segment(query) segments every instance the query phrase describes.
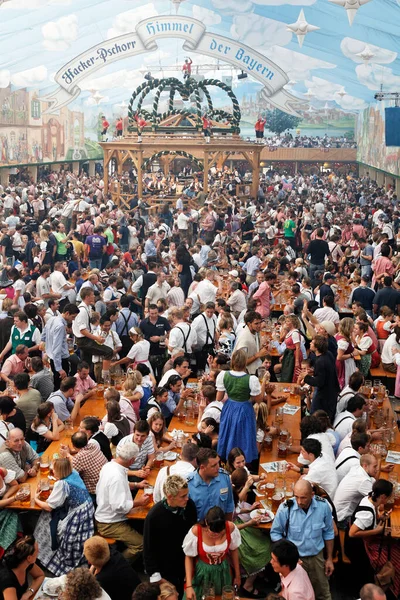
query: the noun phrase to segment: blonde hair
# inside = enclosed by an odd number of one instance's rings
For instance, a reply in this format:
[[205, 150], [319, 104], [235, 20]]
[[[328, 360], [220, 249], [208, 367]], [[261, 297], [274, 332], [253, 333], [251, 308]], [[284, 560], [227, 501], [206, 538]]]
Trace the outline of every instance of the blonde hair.
[[228, 315], [225, 315], [220, 318], [219, 328], [221, 332], [223, 329], [231, 331], [232, 330], [234, 325], [232, 317]]
[[96, 567], [102, 567], [109, 561], [110, 557], [110, 551], [108, 543], [103, 537], [97, 535], [93, 536], [85, 541], [83, 551], [84, 551], [84, 555], [88, 562]]
[[168, 582], [164, 582], [159, 586], [160, 588], [160, 593], [159, 597], [161, 600], [165, 600], [171, 596], [174, 596], [177, 600], [178, 598], [178, 593], [175, 586], [172, 584]]
[[231, 364], [232, 370], [240, 371], [244, 371], [246, 369], [247, 361], [247, 353], [244, 349], [240, 349], [235, 351], [232, 355]]
[[350, 341], [351, 343], [351, 334], [354, 326], [354, 322], [352, 318], [348, 317], [344, 317], [346, 318], [341, 319], [339, 325], [339, 333], [343, 335], [349, 343]]
[[188, 485], [187, 481], [182, 477], [178, 475], [172, 475], [168, 476], [163, 486], [163, 491], [165, 496], [169, 496], [176, 497], [179, 491], [183, 489], [187, 489]]
[[67, 458], [59, 458], [54, 461], [54, 472], [58, 479], [64, 479], [70, 475], [72, 474], [72, 466], [70, 460]]
[[41, 229], [39, 236], [41, 241], [49, 241], [49, 238], [48, 233], [46, 229]]
[[257, 428], [261, 429], [265, 432], [267, 430], [268, 426], [268, 421], [267, 423], [268, 415], [268, 408], [266, 403], [265, 402], [261, 402], [254, 405], [254, 409], [256, 417], [256, 424]]
[[144, 338], [142, 330], [138, 327], [132, 327], [129, 332], [129, 335], [134, 336], [132, 335], [136, 335], [140, 338]]
[[126, 379], [123, 385], [123, 389], [127, 391], [131, 391], [135, 390], [138, 385], [141, 385], [143, 377], [139, 371], [135, 370], [135, 371], [128, 372], [127, 375]]
[[183, 312], [181, 308], [174, 307], [169, 310], [169, 319], [173, 319], [182, 320], [183, 318]]

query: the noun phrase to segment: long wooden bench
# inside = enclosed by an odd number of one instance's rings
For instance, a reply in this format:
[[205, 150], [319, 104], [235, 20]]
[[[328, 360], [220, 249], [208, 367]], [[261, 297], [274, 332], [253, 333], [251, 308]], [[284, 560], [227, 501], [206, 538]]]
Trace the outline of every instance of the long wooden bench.
[[377, 378], [381, 379], [382, 383], [388, 388], [390, 394], [393, 395], [395, 390], [395, 385], [396, 373], [392, 373], [384, 369], [382, 363], [378, 367], [370, 369], [371, 378]]

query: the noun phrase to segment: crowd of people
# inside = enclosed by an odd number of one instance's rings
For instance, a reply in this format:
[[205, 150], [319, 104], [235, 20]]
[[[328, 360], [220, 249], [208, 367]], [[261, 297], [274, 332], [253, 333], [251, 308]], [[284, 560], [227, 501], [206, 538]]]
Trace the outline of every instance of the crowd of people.
[[[186, 598], [190, 600], [221, 594], [226, 586], [235, 585], [240, 596], [314, 600], [330, 600], [339, 532], [345, 532], [345, 551], [352, 564], [351, 581], [339, 582], [353, 598], [382, 600], [385, 593], [372, 583], [389, 562], [394, 567], [385, 586], [389, 598], [400, 596], [400, 545], [387, 534], [391, 507], [400, 493], [392, 464], [383, 465], [375, 449], [392, 440], [397, 426], [381, 413], [371, 392], [371, 369], [380, 365], [388, 373], [397, 373], [400, 362], [399, 213], [395, 190], [381, 188], [368, 177], [262, 175], [257, 199], [237, 198], [225, 184], [207, 196], [196, 190], [197, 209], [188, 207], [190, 195], [182, 193], [154, 215], [144, 201], [133, 198], [130, 211], [114, 205], [101, 177], [54, 171], [45, 180], [20, 182], [0, 190], [1, 241], [0, 393], [0, 497], [0, 545], [5, 553], [0, 566], [0, 591], [5, 599], [34, 597], [47, 572], [65, 599]], [[282, 399], [276, 382], [296, 385], [302, 401], [298, 444], [292, 443], [287, 469], [298, 474], [292, 497], [279, 505], [270, 531], [261, 528], [257, 487], [267, 476], [259, 466], [260, 452], [279, 432], [267, 418]], [[46, 499], [38, 489], [34, 501], [40, 510], [34, 523], [11, 509], [27, 482], [37, 476], [41, 457], [54, 441], [60, 440], [73, 423], [79, 427], [53, 460], [54, 486]], [[181, 446], [179, 461], [159, 471], [153, 493], [155, 505], [148, 511], [143, 527], [127, 513], [150, 504], [147, 479], [160, 449], [174, 450]], [[168, 428], [173, 417], [198, 410], [197, 432], [185, 440], [175, 438]], [[79, 417], [82, 405], [95, 397], [104, 385], [104, 415]], [[227, 183], [235, 174], [224, 169], [222, 180]], [[400, 370], [393, 395], [400, 398]], [[192, 377], [198, 381], [197, 391], [187, 383]], [[110, 549], [107, 538], [118, 542]]]

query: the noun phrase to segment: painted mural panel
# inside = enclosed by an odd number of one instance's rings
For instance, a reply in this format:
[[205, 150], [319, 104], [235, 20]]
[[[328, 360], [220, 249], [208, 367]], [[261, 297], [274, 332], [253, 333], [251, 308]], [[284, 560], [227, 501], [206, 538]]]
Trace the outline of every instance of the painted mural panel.
[[387, 147], [385, 144], [385, 103], [382, 102], [372, 106], [359, 113], [357, 125], [357, 160], [365, 164], [396, 175], [400, 176], [400, 147]]

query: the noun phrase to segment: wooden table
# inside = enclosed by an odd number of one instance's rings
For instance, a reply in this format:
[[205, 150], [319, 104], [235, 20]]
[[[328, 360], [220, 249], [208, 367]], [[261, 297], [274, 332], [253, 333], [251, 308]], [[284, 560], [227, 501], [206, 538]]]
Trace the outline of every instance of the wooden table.
[[[52, 442], [44, 454], [48, 456], [51, 459], [53, 455], [59, 453], [60, 447], [62, 444], [67, 445], [71, 445], [71, 435], [78, 430], [81, 420], [87, 416], [95, 416], [102, 419], [106, 412], [104, 405], [103, 391], [88, 399], [80, 409], [79, 413], [75, 420], [73, 430], [69, 430], [66, 436], [65, 431], [61, 432], [61, 440]], [[20, 510], [31, 510], [40, 511], [41, 509], [35, 502], [34, 498], [40, 479], [46, 479], [48, 475], [44, 475], [39, 472], [36, 477], [29, 477], [23, 485], [30, 485], [31, 491], [30, 506], [17, 501], [7, 507]]]

